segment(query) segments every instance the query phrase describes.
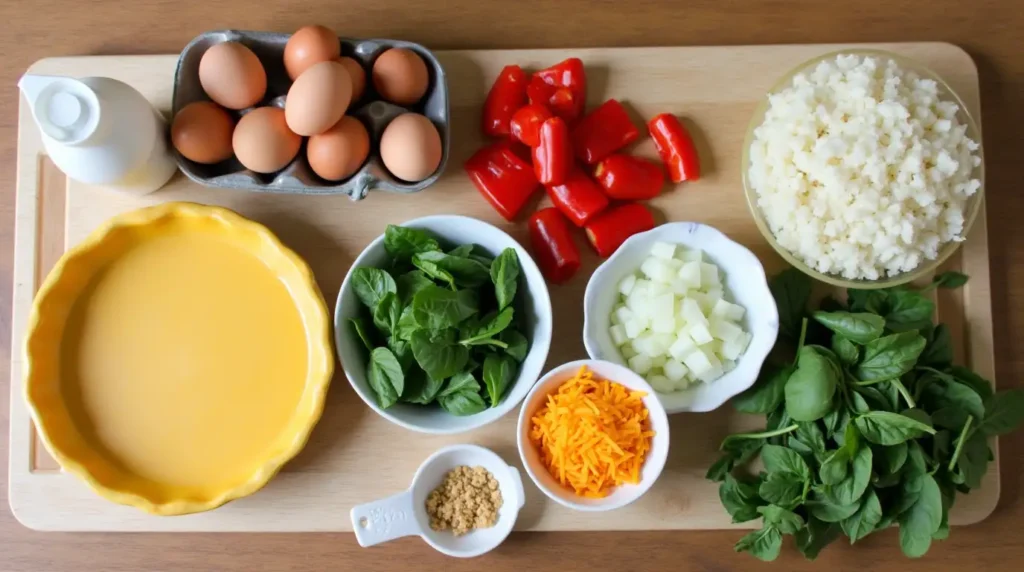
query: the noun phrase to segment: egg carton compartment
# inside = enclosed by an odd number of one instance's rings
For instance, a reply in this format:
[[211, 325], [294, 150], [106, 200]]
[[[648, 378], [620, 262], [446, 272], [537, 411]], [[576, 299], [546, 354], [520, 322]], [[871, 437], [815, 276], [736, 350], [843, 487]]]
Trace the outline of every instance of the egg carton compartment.
[[[179, 167], [190, 179], [206, 186], [268, 192], [307, 194], [347, 194], [354, 200], [363, 199], [369, 191], [378, 189], [402, 193], [421, 191], [436, 181], [444, 170], [449, 156], [450, 122], [447, 86], [444, 70], [434, 55], [426, 48], [416, 43], [385, 39], [363, 40], [340, 38], [342, 54], [358, 61], [366, 73], [366, 89], [360, 100], [352, 102], [346, 114], [360, 119], [370, 135], [370, 153], [364, 165], [348, 179], [338, 182], [324, 180], [315, 174], [306, 160], [306, 137], [296, 158], [281, 171], [268, 175], [247, 170], [235, 157], [216, 164], [199, 164], [176, 154]], [[210, 101], [201, 86], [198, 73], [200, 61], [206, 50], [217, 43], [235, 41], [247, 46], [257, 55], [267, 73], [267, 93], [257, 106], [284, 106], [287, 92], [292, 83], [284, 68], [283, 53], [290, 34], [252, 31], [220, 30], [203, 33], [189, 42], [180, 55], [175, 72], [172, 105], [173, 115], [188, 104], [199, 101]], [[439, 131], [442, 148], [442, 158], [436, 171], [426, 179], [413, 183], [396, 178], [386, 169], [379, 155], [379, 140], [389, 122], [398, 115], [409, 111], [425, 115]], [[378, 55], [389, 48], [407, 48], [422, 57], [428, 68], [429, 80], [427, 93], [415, 106], [403, 107], [377, 98], [371, 76], [372, 65]], [[253, 108], [239, 111], [227, 110], [236, 120]]]

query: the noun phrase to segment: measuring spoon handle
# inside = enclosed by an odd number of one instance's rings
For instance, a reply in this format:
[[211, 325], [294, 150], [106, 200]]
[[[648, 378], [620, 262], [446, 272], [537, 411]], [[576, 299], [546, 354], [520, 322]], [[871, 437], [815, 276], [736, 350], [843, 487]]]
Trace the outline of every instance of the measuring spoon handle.
[[416, 513], [411, 489], [401, 493], [376, 501], [356, 506], [351, 511], [351, 521], [358, 543], [364, 548], [402, 537], [421, 534], [422, 528], [416, 517]]

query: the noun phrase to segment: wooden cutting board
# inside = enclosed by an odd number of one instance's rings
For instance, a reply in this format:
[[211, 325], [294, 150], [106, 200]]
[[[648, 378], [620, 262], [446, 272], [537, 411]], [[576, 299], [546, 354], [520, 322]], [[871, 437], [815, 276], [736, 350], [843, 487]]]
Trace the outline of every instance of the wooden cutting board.
[[[483, 142], [479, 129], [479, 110], [489, 85], [503, 65], [511, 63], [538, 69], [574, 55], [587, 63], [590, 106], [614, 96], [629, 106], [639, 120], [664, 111], [682, 116], [698, 142], [704, 176], [700, 182], [668, 191], [652, 203], [664, 220], [689, 220], [714, 225], [755, 252], [772, 274], [785, 265], [758, 233], [745, 204], [740, 177], [741, 142], [756, 104], [783, 73], [813, 57], [851, 45], [537, 50], [442, 51], [437, 53], [448, 74], [452, 121], [451, 156], [447, 172], [431, 189], [409, 196], [376, 192], [357, 204], [342, 196], [288, 196], [203, 188], [178, 174], [166, 188], [144, 198], [125, 196], [67, 180], [44, 154], [38, 132], [24, 98], [20, 105], [11, 399], [10, 504], [20, 522], [35, 529], [90, 531], [348, 531], [350, 507], [406, 489], [417, 466], [439, 446], [466, 441], [490, 447], [510, 462], [520, 464], [515, 442], [515, 411], [485, 429], [454, 437], [425, 436], [406, 431], [377, 416], [356, 397], [339, 368], [322, 418], [304, 451], [261, 492], [207, 513], [176, 517], [156, 517], [102, 500], [74, 478], [62, 473], [38, 440], [22, 399], [22, 346], [27, 316], [37, 286], [66, 248], [117, 213], [160, 202], [182, 200], [226, 206], [264, 224], [310, 263], [331, 306], [350, 263], [386, 225], [429, 214], [460, 213], [494, 223], [525, 244], [525, 222], [506, 223], [478, 194], [459, 167]], [[714, 413], [672, 415], [672, 447], [665, 471], [653, 489], [635, 504], [611, 513], [577, 513], [550, 502], [529, 482], [526, 504], [515, 527], [520, 530], [626, 530], [743, 528], [755, 524], [733, 525], [718, 499], [717, 485], [702, 478], [725, 434], [760, 426], [762, 419], [738, 414], [727, 405]], [[964, 271], [972, 278], [964, 290], [938, 293], [938, 318], [951, 327], [957, 359], [991, 380], [994, 376], [986, 217], [983, 210], [964, 247], [945, 267]], [[108, 76], [134, 85], [165, 113], [170, 107], [175, 55], [82, 57], [45, 59], [32, 66], [31, 73], [79, 76]], [[547, 368], [586, 356], [581, 339], [583, 293], [587, 278], [600, 261], [585, 251], [583, 269], [569, 285], [551, 288], [556, 326]], [[918, 59], [942, 76], [961, 96], [975, 118], [980, 118], [977, 69], [965, 51], [939, 42], [856, 46], [887, 49]], [[990, 515], [999, 497], [998, 458], [978, 491], [959, 498], [951, 518], [953, 524], [972, 524]], [[656, 156], [649, 138], [635, 146], [637, 154]]]

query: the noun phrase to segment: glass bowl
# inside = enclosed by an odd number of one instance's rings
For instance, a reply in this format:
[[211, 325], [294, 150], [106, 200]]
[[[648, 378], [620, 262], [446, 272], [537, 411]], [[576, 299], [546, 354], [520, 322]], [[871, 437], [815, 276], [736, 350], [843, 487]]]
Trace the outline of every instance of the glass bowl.
[[979, 144], [976, 154], [982, 160], [972, 173], [972, 177], [981, 181], [981, 186], [975, 194], [969, 197], [966, 206], [963, 236], [968, 236], [980, 210], [985, 188], [984, 158], [981, 134], [977, 124], [962, 100], [950, 86], [929, 68], [914, 60], [891, 52], [880, 50], [855, 49], [837, 51], [816, 57], [799, 65], [780, 79], [762, 99], [754, 113], [747, 130], [743, 145], [741, 173], [747, 203], [756, 225], [765, 239], [789, 264], [817, 280], [844, 288], [875, 289], [895, 286], [911, 282], [931, 274], [956, 251], [962, 242], [949, 241], [940, 247], [936, 259], [925, 260], [914, 270], [873, 280], [856, 280], [846, 279], [836, 274], [826, 274], [813, 269], [788, 250], [779, 244], [770, 228], [758, 203], [758, 197], [749, 180], [750, 149], [755, 129], [763, 124], [769, 101], [768, 96], [791, 85], [793, 78], [799, 73], [811, 70], [821, 62], [834, 59], [840, 55], [868, 56], [877, 58], [894, 60], [902, 70], [912, 72], [936, 82], [941, 99], [954, 102], [958, 106], [957, 119], [967, 126], [966, 136]]

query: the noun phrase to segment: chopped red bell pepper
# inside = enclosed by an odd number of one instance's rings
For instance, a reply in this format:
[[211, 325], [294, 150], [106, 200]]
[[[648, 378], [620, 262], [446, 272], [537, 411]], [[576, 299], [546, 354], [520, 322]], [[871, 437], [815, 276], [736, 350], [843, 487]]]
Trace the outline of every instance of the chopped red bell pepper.
[[[551, 67], [535, 73], [528, 89], [529, 98], [532, 103], [541, 103], [547, 105], [555, 115], [564, 119], [567, 123], [571, 123], [582, 115], [586, 101], [586, 76], [583, 62], [578, 58], [569, 58]], [[545, 90], [537, 84], [537, 80], [553, 89]]]
[[482, 126], [485, 135], [502, 137], [510, 134], [510, 122], [514, 113], [527, 102], [526, 90], [528, 83], [528, 79], [524, 71], [517, 65], [510, 65], [503, 68], [489, 91], [483, 107]]
[[581, 119], [575, 126], [572, 133], [574, 149], [577, 157], [586, 164], [594, 164], [637, 139], [639, 135], [639, 131], [630, 119], [629, 115], [619, 101], [610, 99]]
[[676, 183], [684, 181], [696, 181], [700, 176], [700, 166], [698, 154], [689, 133], [677, 118], [670, 114], [658, 114], [648, 124], [648, 128], [660, 157], [668, 170], [670, 180]]
[[551, 283], [558, 284], [566, 282], [578, 271], [580, 264], [580, 256], [565, 218], [554, 208], [545, 208], [534, 213], [529, 220], [529, 227], [532, 249], [537, 262], [543, 274]]
[[545, 121], [553, 116], [549, 110], [544, 105], [538, 104], [530, 104], [516, 111], [511, 120], [511, 135], [528, 146], [533, 147], [538, 146], [540, 135], [540, 127]]
[[664, 185], [664, 174], [659, 166], [652, 161], [642, 158], [621, 154], [614, 154], [607, 157], [598, 163], [595, 170], [595, 179], [609, 197], [621, 200], [644, 200], [653, 198], [659, 195]]
[[559, 184], [563, 182], [574, 165], [574, 159], [570, 139], [569, 129], [561, 118], [554, 117], [547, 120], [541, 125], [539, 133], [539, 142], [532, 152], [534, 170], [538, 181], [543, 184]]
[[464, 167], [470, 179], [479, 191], [506, 220], [512, 221], [533, 193], [539, 188], [539, 184], [529, 163], [517, 156], [508, 142], [499, 142], [480, 149], [464, 163]]
[[593, 217], [607, 208], [610, 202], [595, 182], [582, 170], [575, 167], [562, 184], [546, 186], [547, 193], [554, 205], [571, 221], [578, 227], [582, 227]]
[[653, 229], [655, 225], [653, 215], [644, 205], [637, 203], [627, 203], [612, 208], [597, 216], [586, 225], [585, 229], [589, 242], [601, 257], [607, 257], [614, 253], [629, 237], [641, 232]]

